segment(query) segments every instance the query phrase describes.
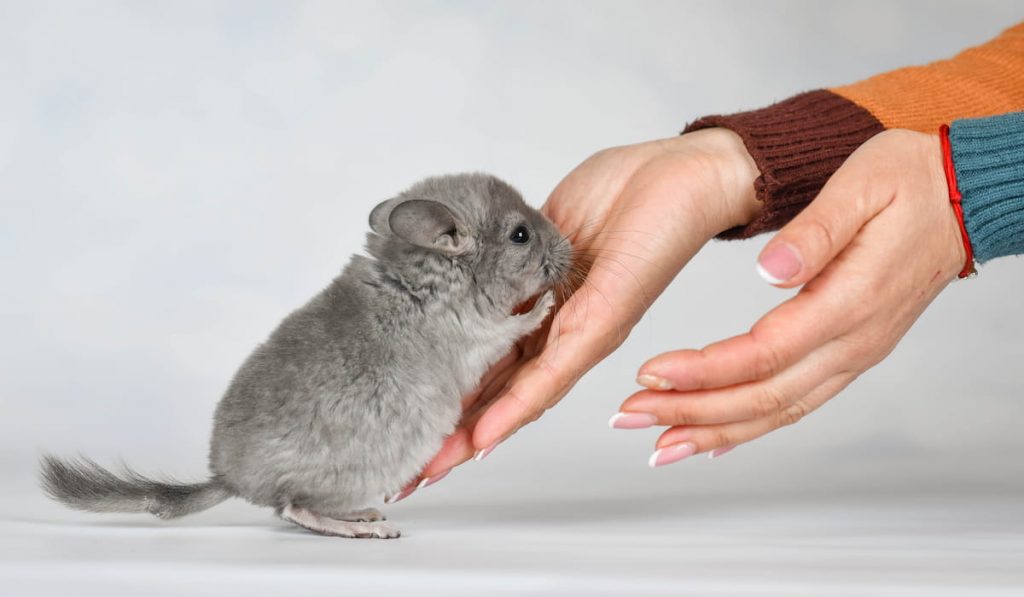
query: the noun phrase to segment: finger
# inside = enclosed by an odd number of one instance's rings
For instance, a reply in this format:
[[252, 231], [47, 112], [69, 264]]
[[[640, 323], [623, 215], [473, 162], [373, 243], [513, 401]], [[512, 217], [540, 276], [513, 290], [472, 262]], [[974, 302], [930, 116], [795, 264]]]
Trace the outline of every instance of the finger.
[[806, 395], [836, 373], [845, 369], [849, 361], [846, 344], [834, 341], [828, 343], [777, 375], [764, 380], [716, 389], [691, 392], [672, 392], [647, 390], [638, 392], [626, 400], [619, 409], [623, 413], [643, 413], [653, 415], [658, 425], [712, 425], [761, 419], [784, 410], [797, 400]]
[[688, 391], [719, 388], [770, 378], [785, 370], [831, 340], [849, 331], [862, 320], [861, 311], [854, 307], [863, 299], [855, 287], [851, 287], [848, 292], [802, 291], [761, 318], [748, 333], [714, 343], [700, 350], [682, 350], [665, 353], [650, 360], [641, 367], [636, 382], [654, 390]]
[[446, 439], [441, 449], [431, 462], [415, 477], [406, 484], [400, 491], [385, 499], [385, 503], [391, 504], [407, 498], [419, 489], [423, 488], [440, 480], [450, 472], [452, 468], [468, 460], [473, 453], [469, 429], [460, 428]]
[[470, 427], [459, 427], [453, 434], [446, 438], [440, 450], [424, 468], [416, 482], [426, 478], [436, 477], [465, 462], [472, 458], [475, 451], [471, 440], [472, 432]]
[[478, 451], [490, 448], [544, 411], [548, 406], [566, 393], [584, 367], [579, 350], [573, 350], [579, 343], [579, 334], [561, 335], [558, 350], [547, 348], [538, 356], [528, 361], [515, 374], [501, 396], [484, 410], [473, 428], [472, 442]]
[[623, 322], [636, 307], [622, 305], [635, 300], [633, 288], [615, 285], [620, 281], [606, 269], [592, 269], [584, 285], [574, 292], [556, 314], [542, 345], [527, 346], [539, 352], [517, 369], [499, 398], [486, 407], [473, 429], [473, 443], [479, 451], [491, 448], [526, 423], [539, 417], [544, 410], [565, 395], [578, 378], [623, 341], [632, 321]]
[[510, 435], [521, 426], [539, 417], [545, 409], [565, 395], [578, 378], [625, 339], [625, 335], [614, 314], [610, 301], [590, 300], [594, 293], [593, 286], [588, 285], [574, 293], [556, 315], [543, 345], [535, 347], [539, 352], [516, 370], [497, 400], [485, 407], [473, 429], [473, 443], [478, 450], [486, 450]]
[[515, 366], [506, 366], [490, 379], [485, 386], [481, 386], [475, 393], [478, 399], [466, 406], [460, 424], [452, 434], [446, 438], [440, 450], [411, 484], [415, 486], [424, 480], [429, 484], [442, 475], [473, 457], [475, 450], [472, 444], [472, 430], [485, 408], [505, 387], [516, 370]]
[[663, 466], [697, 453], [708, 452], [721, 448], [731, 448], [758, 438], [783, 426], [794, 424], [819, 407], [846, 387], [856, 376], [851, 373], [845, 372], [834, 376], [780, 412], [754, 420], [721, 425], [673, 427], [665, 431], [659, 438], [656, 444], [657, 449], [648, 461], [651, 466]]
[[760, 253], [757, 266], [759, 274], [769, 283], [786, 288], [798, 286], [813, 278], [847, 246], [861, 228], [890, 203], [894, 195], [891, 185], [871, 184], [879, 176], [864, 176], [866, 167], [874, 175], [890, 166], [888, 162], [878, 159], [871, 151], [854, 153], [829, 180], [820, 193], [804, 210], [778, 232]]

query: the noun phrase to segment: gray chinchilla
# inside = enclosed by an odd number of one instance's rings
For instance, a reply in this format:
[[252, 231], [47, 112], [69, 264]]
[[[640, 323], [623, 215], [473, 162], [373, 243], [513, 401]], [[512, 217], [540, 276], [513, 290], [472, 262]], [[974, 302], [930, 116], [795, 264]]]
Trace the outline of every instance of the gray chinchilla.
[[[553, 304], [552, 289], [570, 269], [571, 249], [568, 241], [543, 214], [528, 206], [511, 186], [487, 174], [465, 174], [429, 178], [376, 207], [371, 213], [366, 256], [356, 255], [331, 284], [288, 318], [244, 361], [217, 408], [210, 452], [211, 479], [197, 484], [152, 481], [129, 470], [117, 475], [87, 459], [64, 460], [44, 455], [41, 466], [42, 485], [49, 495], [72, 508], [100, 512], [150, 512], [163, 520], [201, 511], [235, 495], [257, 505], [273, 507], [282, 518], [318, 533], [349, 537], [399, 537], [399, 532], [374, 509], [357, 510], [371, 499], [395, 493], [417, 475], [459, 421], [461, 397], [472, 390], [489, 367], [512, 348], [515, 341], [539, 327]], [[513, 316], [514, 307], [543, 291], [530, 311]]]

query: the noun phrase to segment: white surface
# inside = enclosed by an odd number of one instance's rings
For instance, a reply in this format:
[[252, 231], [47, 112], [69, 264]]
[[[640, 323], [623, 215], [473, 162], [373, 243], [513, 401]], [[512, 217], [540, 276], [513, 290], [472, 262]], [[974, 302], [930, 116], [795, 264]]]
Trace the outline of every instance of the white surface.
[[1024, 595], [1024, 433], [1020, 261], [1003, 259], [943, 293], [888, 359], [807, 420], [713, 461], [695, 459], [653, 471], [644, 466], [657, 432], [608, 430], [606, 420], [635, 388], [632, 375], [645, 359], [667, 349], [698, 346], [741, 331], [787, 295], [758, 279], [752, 263], [763, 241], [712, 244], [688, 266], [619, 351], [589, 374], [563, 403], [480, 462], [386, 510], [407, 536], [394, 542], [353, 542], [307, 536], [240, 502], [230, 503], [168, 527], [143, 517], [78, 515], [47, 502], [33, 486], [38, 452], [85, 453], [107, 464], [123, 458], [143, 471], [202, 478], [213, 406], [240, 361], [280, 318], [323, 286], [360, 246], [371, 206], [427, 174], [480, 168], [512, 180], [535, 205], [580, 160], [602, 147], [670, 135], [699, 114], [756, 107], [806, 89], [852, 81], [885, 69], [940, 58], [987, 39], [1021, 17], [1020, 2], [939, 2], [303, 3], [0, 3], [0, 439], [0, 595], [361, 594], [495, 595], [504, 593], [748, 595]]
[[0, 521], [0, 569], [8, 595], [155, 595], [466, 595], [550, 594], [555, 595], [825, 595], [1018, 596], [1024, 583], [1024, 508], [1017, 496], [831, 496], [814, 500], [781, 498], [745, 499], [730, 497], [681, 500], [676, 496], [538, 501], [520, 500], [474, 503], [451, 493], [446, 499], [429, 499], [390, 511], [406, 535], [398, 540], [350, 540], [312, 536], [250, 508], [225, 506], [170, 526], [138, 517], [74, 517], [55, 512]]

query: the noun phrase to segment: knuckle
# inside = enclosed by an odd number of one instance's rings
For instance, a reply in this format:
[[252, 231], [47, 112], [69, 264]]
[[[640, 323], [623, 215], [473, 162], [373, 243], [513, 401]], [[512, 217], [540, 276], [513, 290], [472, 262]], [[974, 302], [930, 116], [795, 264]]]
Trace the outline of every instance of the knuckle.
[[855, 273], [846, 277], [846, 294], [853, 299], [853, 306], [850, 315], [860, 320], [869, 317], [877, 308], [876, 304], [872, 301], [866, 299], [870, 297], [878, 297], [881, 289], [878, 281], [874, 280], [871, 276], [856, 271]]
[[754, 406], [754, 414], [756, 418], [762, 418], [778, 414], [783, 411], [786, 407], [784, 396], [773, 387], [768, 385], [760, 389], [755, 399]]
[[892, 129], [888, 129], [877, 135], [879, 138], [878, 143], [903, 143], [916, 137], [917, 133], [908, 129], [903, 129], [896, 128]]
[[836, 340], [846, 348], [846, 354], [845, 363], [852, 366], [865, 369], [876, 365], [892, 352], [896, 345], [898, 339], [891, 338], [888, 334], [875, 332], [869, 329], [858, 330], [858, 335], [851, 337], [843, 337]]
[[700, 450], [707, 450], [732, 445], [733, 441], [731, 434], [724, 429], [715, 429], [711, 435], [712, 444], [708, 446], [701, 446]]
[[780, 411], [778, 421], [780, 426], [788, 426], [796, 423], [805, 417], [808, 413], [807, 407], [801, 402], [797, 400], [797, 402], [786, 407]]
[[546, 375], [552, 382], [556, 382], [560, 379], [559, 371], [544, 355], [537, 356], [536, 365], [537, 369]]
[[759, 349], [756, 355], [752, 372], [754, 379], [761, 380], [773, 377], [781, 372], [784, 366], [784, 360], [780, 352], [775, 345], [769, 342], [759, 343]]
[[856, 193], [850, 198], [850, 207], [847, 211], [847, 217], [854, 218], [862, 222], [868, 220], [872, 215], [878, 211], [876, 207], [877, 200], [876, 193], [865, 191], [864, 192]]
[[685, 426], [693, 424], [693, 418], [687, 410], [685, 402], [681, 400], [676, 400], [670, 409], [671, 423], [672, 425]]
[[830, 224], [818, 217], [809, 217], [804, 223], [800, 235], [808, 238], [812, 245], [813, 249], [817, 255], [826, 255], [831, 256], [836, 245], [834, 236]]
[[586, 161], [598, 161], [616, 159], [628, 148], [624, 146], [615, 146], [611, 147], [603, 148], [593, 153]]
[[681, 352], [682, 356], [677, 365], [673, 364], [673, 368], [676, 375], [682, 372], [688, 381], [687, 385], [689, 389], [703, 389], [708, 387], [708, 375], [707, 370], [708, 366], [713, 360], [709, 354], [707, 347], [695, 350], [687, 350]]
[[535, 410], [535, 405], [521, 396], [515, 389], [509, 389], [505, 394], [505, 399], [509, 400], [524, 417]]
[[593, 153], [584, 160], [569, 176], [575, 175], [582, 176], [590, 169], [600, 167], [600, 165], [613, 161], [621, 154], [623, 148], [619, 147], [607, 147], [599, 150]]

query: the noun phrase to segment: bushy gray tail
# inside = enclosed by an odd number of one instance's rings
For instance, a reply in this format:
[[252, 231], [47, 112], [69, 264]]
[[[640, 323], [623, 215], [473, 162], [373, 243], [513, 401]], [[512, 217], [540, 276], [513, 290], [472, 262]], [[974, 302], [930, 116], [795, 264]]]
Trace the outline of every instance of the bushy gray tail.
[[171, 481], [159, 482], [148, 479], [126, 467], [120, 475], [111, 472], [89, 459], [65, 460], [44, 454], [41, 463], [40, 475], [42, 487], [50, 497], [74, 509], [97, 512], [148, 512], [162, 519], [175, 518], [207, 509], [234, 495], [214, 478], [204, 483], [184, 484]]

